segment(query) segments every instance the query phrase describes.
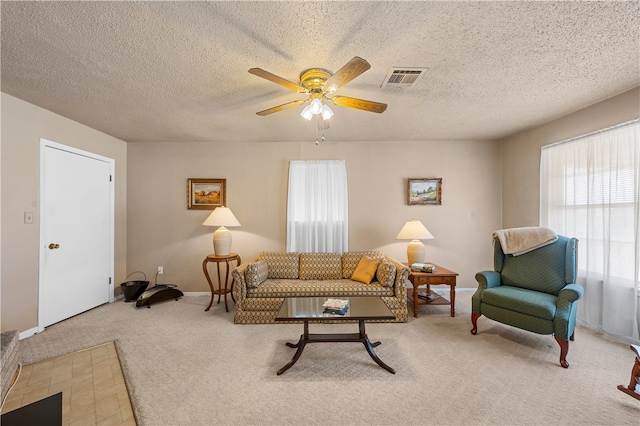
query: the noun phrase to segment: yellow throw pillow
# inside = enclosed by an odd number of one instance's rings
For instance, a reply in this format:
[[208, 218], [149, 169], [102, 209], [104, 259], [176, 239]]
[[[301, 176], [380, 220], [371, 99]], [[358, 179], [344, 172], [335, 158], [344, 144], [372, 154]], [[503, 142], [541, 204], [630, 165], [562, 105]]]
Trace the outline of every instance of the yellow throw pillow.
[[367, 284], [371, 283], [376, 273], [379, 264], [382, 259], [371, 258], [367, 256], [363, 256], [360, 260], [356, 268], [351, 277], [352, 280], [360, 282]]

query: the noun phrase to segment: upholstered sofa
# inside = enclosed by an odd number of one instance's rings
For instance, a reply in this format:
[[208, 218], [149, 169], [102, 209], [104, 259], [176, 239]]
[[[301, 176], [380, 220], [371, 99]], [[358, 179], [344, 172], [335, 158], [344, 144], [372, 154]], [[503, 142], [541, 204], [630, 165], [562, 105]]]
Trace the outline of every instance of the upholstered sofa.
[[[274, 323], [276, 314], [285, 297], [325, 297], [380, 296], [396, 317], [392, 322], [407, 322], [407, 308], [405, 284], [410, 272], [408, 267], [378, 251], [362, 252], [330, 253], [262, 252], [255, 258], [241, 264], [232, 271], [234, 282], [233, 293], [235, 300], [235, 309], [234, 322], [238, 324], [259, 324]], [[363, 279], [362, 274], [365, 267], [371, 275]]]

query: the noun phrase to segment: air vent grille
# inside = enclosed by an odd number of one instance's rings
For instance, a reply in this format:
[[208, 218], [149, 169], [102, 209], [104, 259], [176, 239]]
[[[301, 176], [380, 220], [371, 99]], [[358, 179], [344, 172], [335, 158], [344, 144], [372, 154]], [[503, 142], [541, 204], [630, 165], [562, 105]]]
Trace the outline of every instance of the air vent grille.
[[408, 88], [413, 87], [428, 70], [428, 68], [395, 67], [392, 67], [388, 73], [381, 87], [383, 88], [388, 87], [395, 87]]

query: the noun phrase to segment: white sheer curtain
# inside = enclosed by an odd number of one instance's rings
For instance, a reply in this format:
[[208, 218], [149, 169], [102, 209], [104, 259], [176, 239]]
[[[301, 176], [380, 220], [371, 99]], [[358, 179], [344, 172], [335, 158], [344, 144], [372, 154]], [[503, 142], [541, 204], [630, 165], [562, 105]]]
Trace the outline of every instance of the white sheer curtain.
[[547, 226], [562, 235], [578, 238], [578, 282], [584, 286], [585, 292], [578, 309], [578, 319], [607, 333], [635, 342], [639, 341], [640, 253], [640, 123], [638, 119], [618, 126], [568, 141], [543, 147], [541, 157], [541, 212], [540, 216], [541, 226]]
[[348, 251], [348, 198], [346, 164], [344, 160], [330, 160], [326, 161], [291, 161], [289, 171], [286, 248], [288, 252], [343, 252]]

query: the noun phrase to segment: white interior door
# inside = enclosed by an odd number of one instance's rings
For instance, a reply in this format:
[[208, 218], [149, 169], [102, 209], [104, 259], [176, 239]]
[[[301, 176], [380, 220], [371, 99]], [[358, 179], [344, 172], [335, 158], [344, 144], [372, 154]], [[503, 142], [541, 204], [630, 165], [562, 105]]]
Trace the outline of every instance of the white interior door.
[[110, 301], [113, 296], [113, 229], [113, 160], [41, 139], [40, 226], [39, 331], [45, 327]]

